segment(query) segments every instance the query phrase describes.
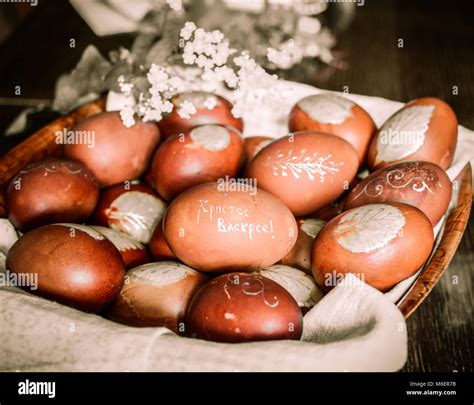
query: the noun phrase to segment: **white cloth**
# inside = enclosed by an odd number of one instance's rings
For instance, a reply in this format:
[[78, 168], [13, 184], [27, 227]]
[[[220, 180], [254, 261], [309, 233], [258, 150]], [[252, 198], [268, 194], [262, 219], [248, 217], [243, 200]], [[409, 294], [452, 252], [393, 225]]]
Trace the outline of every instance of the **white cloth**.
[[354, 282], [351, 286], [337, 286], [304, 317], [304, 335], [302, 341], [275, 341], [238, 344], [224, 344], [179, 337], [164, 328], [135, 328], [117, 324], [95, 315], [87, 314], [47, 300], [33, 296], [11, 287], [0, 289], [0, 370], [17, 371], [392, 371], [400, 369], [406, 360], [406, 329], [403, 317], [396, 307], [378, 291], [360, 282], [351, 276]]
[[106, 2], [99, 0], [70, 0], [71, 4], [94, 32], [98, 36], [103, 36], [124, 33], [135, 32], [138, 28], [138, 23], [155, 5], [153, 0], [135, 0], [131, 1], [115, 0], [107, 0]]

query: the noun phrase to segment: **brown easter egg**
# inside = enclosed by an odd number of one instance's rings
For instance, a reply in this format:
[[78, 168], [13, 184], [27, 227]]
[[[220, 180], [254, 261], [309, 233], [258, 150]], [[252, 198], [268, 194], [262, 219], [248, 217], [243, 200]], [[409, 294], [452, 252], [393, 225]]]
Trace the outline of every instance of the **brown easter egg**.
[[230, 273], [219, 276], [210, 281], [198, 291], [192, 300], [187, 312], [186, 325], [190, 336], [201, 339], [232, 343], [254, 341], [288, 339], [300, 340], [302, 332], [302, 315], [297, 303], [290, 293], [273, 280], [256, 274], [240, 273]]
[[94, 221], [96, 224], [112, 228], [123, 232], [127, 234], [137, 241], [144, 243], [148, 243], [155, 227], [162, 220], [166, 207], [165, 203], [150, 187], [140, 184], [127, 184], [116, 185], [103, 190], [94, 216]]
[[422, 161], [409, 161], [389, 165], [373, 173], [360, 182], [349, 194], [345, 203], [345, 210], [368, 204], [397, 202], [409, 204], [418, 208], [426, 214], [434, 226], [446, 212], [451, 198], [452, 186], [450, 179], [444, 170], [436, 164]]
[[308, 131], [315, 131], [328, 133], [339, 136], [351, 144], [356, 151], [361, 165], [365, 160], [366, 154], [372, 137], [376, 131], [376, 127], [370, 115], [361, 107], [354, 102], [344, 97], [329, 93], [323, 93], [305, 97], [296, 103], [290, 112], [289, 125], [290, 132]]
[[144, 245], [130, 237], [130, 236], [120, 231], [102, 226], [92, 226], [90, 227], [99, 232], [107, 238], [111, 242], [112, 242], [120, 253], [124, 262], [126, 269], [129, 269], [149, 262], [149, 258], [148, 253]]
[[398, 203], [388, 204], [368, 204], [345, 212], [330, 221], [318, 234], [313, 245], [311, 261], [312, 272], [320, 288], [327, 291], [336, 285], [343, 275], [351, 273], [360, 279], [383, 292], [388, 291], [399, 282], [411, 276], [423, 265], [430, 255], [434, 241], [433, 229], [431, 223], [424, 213], [417, 208], [406, 204]]
[[98, 183], [92, 174], [82, 163], [61, 159], [49, 159], [28, 165], [13, 178], [7, 190], [5, 198], [5, 204], [9, 219], [15, 226], [23, 232], [40, 226], [58, 222], [84, 222], [94, 211], [99, 195]]
[[36, 285], [32, 284], [23, 286], [23, 288], [34, 294], [89, 312], [98, 312], [106, 307], [119, 293], [124, 280], [125, 270], [123, 261], [119, 252], [105, 236], [90, 227], [74, 224], [54, 224], [41, 227], [31, 231], [22, 236], [12, 247], [8, 253], [6, 266], [11, 272], [20, 275], [25, 279], [37, 280]]
[[297, 219], [298, 229], [298, 235], [296, 243], [291, 250], [281, 261], [282, 264], [299, 269], [307, 273], [311, 273], [311, 269], [310, 262], [312, 247], [315, 238], [321, 229], [325, 226], [326, 222], [322, 220], [310, 218]]
[[390, 164], [402, 161], [422, 160], [434, 163], [446, 170], [452, 162], [457, 142], [457, 118], [451, 107], [440, 99], [429, 97], [412, 100], [389, 118], [379, 130], [372, 140], [369, 150], [367, 159], [369, 167], [373, 170], [381, 168]]
[[338, 136], [316, 132], [301, 132], [276, 140], [261, 150], [251, 163], [247, 173], [248, 177], [257, 180], [257, 186], [273, 194], [286, 204], [295, 215], [302, 216], [313, 212], [333, 201], [345, 191], [356, 174], [359, 164], [356, 152], [350, 144]]
[[294, 217], [285, 205], [275, 197], [261, 189], [228, 182], [201, 184], [181, 194], [170, 204], [164, 219], [164, 235], [172, 251], [181, 261], [198, 270], [208, 272], [223, 272], [237, 269], [254, 270], [274, 264], [287, 254], [293, 246], [297, 237], [297, 226]]
[[153, 259], [157, 261], [176, 260], [176, 256], [171, 250], [164, 236], [163, 229], [163, 225], [161, 221], [155, 228], [153, 232], [152, 236], [149, 242], [149, 248], [150, 254]]
[[243, 161], [243, 140], [239, 132], [233, 128], [216, 125], [203, 125], [192, 129], [182, 135], [172, 135], [159, 147], [154, 156], [151, 171], [151, 177], [154, 187], [161, 196], [169, 201], [185, 190], [199, 184], [215, 181], [222, 178], [231, 178], [237, 175]]
[[64, 145], [64, 155], [68, 158], [80, 161], [86, 165], [97, 178], [101, 186], [108, 186], [128, 180], [132, 180], [141, 176], [148, 166], [151, 157], [160, 140], [160, 131], [155, 123], [138, 121], [130, 128], [125, 127], [118, 112], [105, 112], [93, 116], [79, 123], [71, 129], [72, 133], [92, 133], [93, 144], [77, 143], [72, 143]]
[[312, 275], [292, 267], [280, 264], [277, 264], [254, 272], [274, 281], [287, 290], [292, 296], [298, 304], [304, 314], [308, 311], [322, 299], [324, 295], [323, 293], [317, 285]]
[[199, 91], [192, 91], [177, 95], [171, 100], [173, 104], [173, 109], [171, 113], [163, 118], [159, 123], [160, 130], [165, 138], [175, 134], [184, 133], [197, 126], [208, 124], [219, 124], [225, 126], [231, 126], [241, 132], [243, 129], [243, 121], [239, 118], [235, 118], [232, 114], [233, 105], [224, 98], [211, 93]]
[[245, 161], [247, 166], [259, 151], [276, 139], [264, 136], [252, 136], [244, 138], [244, 149]]
[[181, 263], [168, 261], [149, 263], [129, 270], [126, 275], [126, 281], [120, 293], [107, 313], [107, 317], [117, 322], [133, 326], [141, 326], [166, 327], [177, 333], [184, 334], [185, 330], [185, 317], [188, 306], [195, 292], [205, 283], [209, 280], [208, 276], [198, 272]]

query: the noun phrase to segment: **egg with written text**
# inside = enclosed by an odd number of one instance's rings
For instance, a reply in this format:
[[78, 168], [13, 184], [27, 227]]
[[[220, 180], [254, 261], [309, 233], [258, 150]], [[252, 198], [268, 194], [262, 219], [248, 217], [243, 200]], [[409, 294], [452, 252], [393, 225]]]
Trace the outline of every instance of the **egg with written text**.
[[163, 229], [165, 238], [174, 254], [182, 261], [194, 269], [207, 272], [223, 272], [237, 269], [250, 271], [271, 265], [277, 262], [291, 250], [297, 238], [297, 225], [294, 217], [286, 206], [276, 198], [265, 191], [248, 185], [230, 182], [219, 182], [200, 185], [181, 193], [170, 205], [165, 216]]

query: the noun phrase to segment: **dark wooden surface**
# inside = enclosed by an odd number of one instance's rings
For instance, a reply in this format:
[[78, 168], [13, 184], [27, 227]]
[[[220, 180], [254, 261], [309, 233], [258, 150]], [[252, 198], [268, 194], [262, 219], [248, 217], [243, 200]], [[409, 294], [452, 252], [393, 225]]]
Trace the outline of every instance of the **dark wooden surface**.
[[[452, 105], [458, 116], [461, 124], [474, 129], [474, 31], [472, 27], [473, 1], [381, 0], [366, 0], [365, 5], [357, 8], [356, 17], [351, 27], [340, 36], [338, 48], [347, 52], [348, 70], [335, 72], [326, 82], [320, 82], [310, 77], [299, 77], [295, 79], [333, 90], [342, 90], [347, 85], [350, 92], [404, 101], [423, 96], [436, 96], [444, 99]], [[0, 48], [0, 98], [14, 97], [14, 86], [21, 85], [23, 98], [53, 98], [55, 80], [60, 74], [73, 68], [85, 47], [92, 42], [104, 53], [121, 45], [128, 46], [132, 41], [126, 34], [98, 39], [65, 0], [42, 0], [36, 9]], [[427, 299], [408, 321], [409, 353], [405, 371], [474, 371], [473, 320], [474, 252], [474, 223], [472, 215], [460, 247], [450, 267]], [[22, 108], [0, 105], [0, 134]], [[16, 141], [7, 143], [0, 139], [3, 152]], [[70, 49], [69, 42], [73, 37], [77, 46]], [[458, 87], [458, 95], [453, 95], [453, 85]], [[399, 39], [403, 40], [403, 48], [398, 47]]]

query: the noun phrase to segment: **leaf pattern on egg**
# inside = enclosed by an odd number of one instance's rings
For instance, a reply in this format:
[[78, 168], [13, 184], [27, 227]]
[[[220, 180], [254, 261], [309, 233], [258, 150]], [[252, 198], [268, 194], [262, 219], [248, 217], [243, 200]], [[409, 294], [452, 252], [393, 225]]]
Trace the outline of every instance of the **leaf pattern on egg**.
[[177, 262], [163, 261], [165, 262], [154, 263], [150, 263], [142, 265], [133, 269], [128, 273], [130, 277], [152, 285], [161, 286], [178, 283], [178, 282], [188, 275], [198, 274], [196, 271], [183, 264]]
[[379, 204], [368, 204], [351, 210], [340, 219], [333, 233], [335, 239], [340, 246], [353, 253], [367, 253], [384, 246], [399, 235], [406, 222], [405, 217], [400, 209], [391, 205]]
[[321, 156], [316, 152], [309, 156], [306, 156], [306, 150], [304, 149], [298, 154], [294, 154], [292, 148], [285, 154], [284, 152], [278, 151], [274, 158], [271, 155], [268, 160], [273, 163], [273, 172], [274, 176], [280, 175], [284, 178], [291, 174], [295, 179], [299, 179], [304, 176], [305, 176], [312, 181], [319, 177], [319, 182], [324, 182], [326, 175], [333, 175], [339, 171], [340, 166], [342, 166], [343, 162], [336, 163], [332, 159], [332, 154], [325, 156]]
[[136, 240], [143, 243], [148, 243], [151, 237], [152, 232], [155, 226], [163, 217], [166, 206], [162, 201], [155, 197], [142, 192], [130, 191], [121, 195], [115, 199], [111, 206], [109, 216], [110, 219], [119, 221], [118, 224], [113, 221], [110, 223], [110, 227], [117, 230], [126, 232]]
[[353, 117], [352, 110], [355, 105], [352, 101], [332, 94], [321, 94], [323, 95], [310, 96], [303, 99], [298, 103], [299, 107], [314, 120], [324, 124], [331, 124], [336, 125], [341, 124], [349, 118]]
[[318, 302], [321, 297], [321, 293], [315, 283], [309, 275], [299, 270], [283, 265], [274, 265], [267, 268], [260, 270], [259, 274], [272, 280], [287, 290], [297, 302], [299, 306], [310, 307], [314, 306]]
[[396, 161], [404, 158], [414, 153], [423, 146], [425, 139], [425, 135], [429, 127], [431, 118], [435, 109], [435, 105], [415, 105], [404, 109], [392, 116], [381, 128], [377, 141], [377, 146], [376, 163]]

